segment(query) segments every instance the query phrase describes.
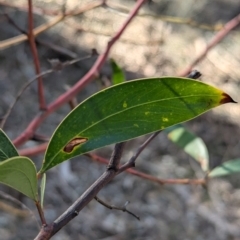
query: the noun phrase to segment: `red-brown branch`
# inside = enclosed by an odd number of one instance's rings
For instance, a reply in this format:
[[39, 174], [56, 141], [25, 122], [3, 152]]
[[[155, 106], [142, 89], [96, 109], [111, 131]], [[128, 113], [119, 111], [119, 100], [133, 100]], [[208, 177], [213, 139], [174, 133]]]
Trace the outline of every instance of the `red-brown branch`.
[[[152, 182], [155, 182], [161, 185], [168, 184], [189, 184], [198, 185], [202, 185], [206, 184], [206, 180], [204, 179], [161, 179], [145, 173], [129, 168], [130, 169], [126, 169], [127, 172], [132, 174], [133, 175], [146, 179]], [[94, 160], [103, 164], [108, 164], [109, 161], [106, 159], [95, 154], [89, 153], [85, 155], [89, 156], [92, 160]], [[121, 168], [121, 167], [122, 166], [118, 167]], [[121, 170], [120, 174], [122, 172]]]
[[98, 73], [104, 64], [112, 47], [117, 41], [130, 23], [135, 16], [142, 5], [146, 0], [139, 0], [133, 9], [130, 13], [124, 24], [122, 25], [118, 31], [112, 38], [109, 42], [103, 54], [99, 55], [99, 56], [95, 63], [85, 76], [78, 81], [72, 88], [60, 96], [55, 100], [47, 106], [47, 110], [45, 112], [41, 113], [33, 119], [25, 130], [13, 142], [16, 146], [20, 146], [32, 137], [34, 133], [39, 126], [44, 120], [44, 119], [63, 105], [68, 102], [86, 86]]
[[190, 72], [193, 68], [196, 65], [204, 59], [209, 51], [221, 41], [228, 35], [230, 31], [237, 27], [240, 23], [240, 14], [238, 15], [227, 23], [225, 25], [212, 39], [208, 44], [204, 50], [194, 59], [192, 63], [188, 64], [190, 65], [188, 66], [177, 75], [183, 77], [190, 73]]
[[48, 143], [45, 143], [41, 144], [37, 146], [29, 148], [22, 149], [18, 150], [19, 155], [22, 156], [30, 156], [28, 157], [39, 155], [37, 154], [43, 153], [46, 149], [48, 145]]
[[[206, 184], [206, 180], [204, 179], [160, 179], [151, 175], [150, 175], [136, 170], [129, 168], [124, 170], [131, 174], [150, 181], [155, 182], [162, 185], [169, 184], [185, 184], [202, 185]], [[44, 143], [35, 147], [19, 150], [19, 155], [24, 156], [34, 156], [40, 153], [42, 153], [46, 150], [48, 143]], [[106, 165], [109, 163], [109, 160], [95, 154], [89, 153], [85, 154], [93, 160]], [[123, 165], [122, 165], [118, 167], [120, 170]], [[120, 173], [122, 172], [121, 170]]]
[[[31, 50], [33, 57], [35, 68], [36, 74], [39, 75], [40, 75], [41, 71], [40, 68], [40, 63], [38, 55], [37, 47], [36, 46], [35, 37], [33, 31], [34, 28], [33, 23], [34, 22], [33, 17], [33, 13], [32, 8], [33, 8], [32, 4], [32, 0], [28, 0], [28, 23], [29, 27], [28, 36], [29, 41]], [[42, 77], [40, 76], [38, 78], [38, 90], [39, 106], [40, 110], [46, 110], [46, 104], [44, 96], [43, 84]]]
[[43, 211], [42, 207], [39, 201], [38, 201], [36, 202], [35, 203], [35, 204], [37, 208], [41, 221], [41, 222], [43, 226], [47, 225]]

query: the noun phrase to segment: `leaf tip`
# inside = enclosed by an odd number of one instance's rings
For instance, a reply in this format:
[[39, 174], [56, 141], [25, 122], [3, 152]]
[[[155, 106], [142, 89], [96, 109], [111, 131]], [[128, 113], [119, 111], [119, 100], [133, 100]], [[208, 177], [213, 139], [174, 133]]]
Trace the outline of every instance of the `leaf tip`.
[[231, 103], [238, 103], [232, 99], [228, 94], [224, 93], [222, 93], [222, 98], [220, 102], [220, 104]]

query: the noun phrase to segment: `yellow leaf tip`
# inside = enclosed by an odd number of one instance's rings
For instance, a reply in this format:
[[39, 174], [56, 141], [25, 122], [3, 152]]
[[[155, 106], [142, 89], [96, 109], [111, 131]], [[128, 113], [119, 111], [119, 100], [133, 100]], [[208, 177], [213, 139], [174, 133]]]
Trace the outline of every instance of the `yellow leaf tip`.
[[220, 104], [231, 103], [238, 103], [232, 99], [228, 94], [224, 93], [222, 95], [222, 100], [221, 98]]

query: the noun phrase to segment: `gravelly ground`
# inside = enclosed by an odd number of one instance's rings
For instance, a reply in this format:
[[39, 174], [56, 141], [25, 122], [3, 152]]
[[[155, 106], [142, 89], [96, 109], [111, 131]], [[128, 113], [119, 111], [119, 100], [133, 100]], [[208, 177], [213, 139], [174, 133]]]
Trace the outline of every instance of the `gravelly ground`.
[[[118, 177], [100, 192], [100, 197], [115, 205], [123, 205], [127, 200], [131, 202], [129, 209], [141, 217], [141, 222], [126, 213], [108, 210], [93, 200], [79, 216], [52, 238], [53, 240], [84, 239], [120, 240], [125, 239], [143, 240], [202, 239], [240, 239], [240, 196], [238, 176], [213, 180], [207, 188], [196, 186], [161, 186], [125, 173]], [[186, 66], [202, 50], [206, 43], [215, 33], [191, 27], [162, 22], [160, 19], [145, 16], [136, 18], [133, 23], [113, 49], [111, 55], [126, 70], [128, 79], [147, 76], [175, 75]], [[101, 8], [67, 20], [41, 35], [38, 38], [70, 50], [80, 56], [86, 56], [93, 47], [102, 52], [110, 36], [120, 27], [127, 15]], [[189, 128], [204, 139], [209, 149], [212, 167], [226, 160], [239, 157], [239, 105], [227, 105], [208, 113], [188, 123]], [[47, 221], [55, 220], [103, 171], [105, 167], [84, 157], [71, 160], [70, 172], [63, 176], [67, 166], [49, 171], [46, 191], [45, 210]], [[202, 80], [217, 86], [231, 94], [235, 100], [239, 102], [239, 79], [240, 73], [239, 62], [240, 50], [239, 46], [240, 40], [239, 30], [236, 30], [208, 55], [204, 61], [196, 67], [203, 73]], [[137, 165], [137, 169], [161, 178], [192, 178], [201, 175], [199, 169], [189, 157], [168, 141], [165, 135], [161, 133], [140, 156]], [[22, 44], [0, 51], [0, 115], [4, 114], [21, 86], [35, 74], [31, 54], [27, 43]], [[205, 24], [216, 24], [220, 21], [224, 23], [236, 15], [239, 8], [237, 1], [190, 1], [155, 2], [157, 6], [144, 9], [142, 13], [160, 14], [191, 18]], [[8, 240], [33, 239], [39, 229], [34, 218], [22, 218], [0, 205], [0, 239]], [[6, 132], [12, 139], [20, 133], [38, 111], [37, 106], [36, 85], [33, 84], [25, 93], [13, 111], [5, 127]], [[63, 92], [65, 85], [73, 85], [89, 68], [94, 60], [88, 60], [69, 67], [60, 72], [51, 74], [45, 78], [46, 97], [49, 102]], [[69, 110], [67, 105], [47, 119], [38, 131], [49, 136]], [[38, 44], [42, 70], [47, 70], [50, 66], [47, 59], [54, 58], [65, 60], [70, 58]], [[0, 35], [1, 40], [15, 36], [19, 33], [1, 16]], [[101, 88], [101, 81], [96, 80], [85, 89], [78, 97], [79, 102]], [[24, 28], [27, 26], [25, 13], [2, 7]], [[62, 1], [35, 1], [33, 5], [51, 9], [61, 8]], [[127, 160], [138, 146], [147, 137], [142, 137], [129, 143], [123, 160]], [[72, 0], [68, 2], [68, 9], [83, 5], [88, 1], [77, 2]], [[103, 156], [110, 157], [112, 146], [97, 151]], [[129, 1], [118, 1], [122, 6], [130, 9], [133, 3]], [[35, 15], [36, 25], [46, 21], [45, 17]], [[100, 74], [110, 76], [109, 67], [107, 63]], [[24, 197], [23, 202], [35, 212], [33, 204]], [[42, 155], [34, 158], [36, 164], [40, 167]], [[25, 1], [16, 0], [11, 2], [18, 4], [26, 4]], [[33, 141], [24, 146], [34, 146]], [[75, 30], [81, 27], [86, 31]]]

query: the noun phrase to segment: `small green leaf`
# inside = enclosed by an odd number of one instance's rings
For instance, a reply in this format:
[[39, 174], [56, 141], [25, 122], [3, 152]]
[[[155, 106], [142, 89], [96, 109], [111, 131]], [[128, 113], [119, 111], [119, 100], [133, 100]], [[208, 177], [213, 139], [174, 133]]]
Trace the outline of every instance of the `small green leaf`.
[[208, 177], [212, 177], [210, 178], [223, 176], [230, 175], [236, 173], [240, 173], [240, 159], [237, 159], [233, 160], [227, 161], [222, 164], [219, 166], [215, 168], [209, 173]]
[[199, 81], [183, 78], [166, 77], [162, 78], [142, 79], [118, 84], [101, 91], [84, 101], [79, 105], [63, 120], [54, 133], [50, 141], [45, 156], [45, 158], [40, 174], [60, 163], [73, 157], [93, 150], [111, 144], [129, 140], [145, 134], [160, 130], [168, 127], [194, 118], [210, 109], [229, 102], [233, 102], [230, 96], [220, 90]]
[[114, 59], [110, 59], [112, 71], [112, 80], [114, 85], [125, 82], [125, 75], [123, 71], [120, 66], [118, 66]]
[[42, 177], [41, 186], [41, 207], [43, 208], [44, 197], [46, 184], [46, 173], [44, 173]]
[[1, 128], [0, 130], [0, 161], [3, 161], [7, 159], [12, 157], [17, 156], [19, 155], [15, 147], [12, 143], [10, 139], [7, 136]]
[[194, 134], [181, 125], [176, 125], [172, 131], [168, 129], [168, 135], [169, 139], [181, 148], [192, 157], [197, 161], [199, 162], [203, 171], [208, 171], [209, 167], [209, 156], [207, 148], [205, 144], [202, 139], [198, 137]]
[[18, 157], [13, 157], [4, 161], [0, 163], [0, 182], [13, 188], [34, 200], [37, 201], [37, 174], [36, 169], [34, 164], [29, 158], [20, 156], [16, 156]]

